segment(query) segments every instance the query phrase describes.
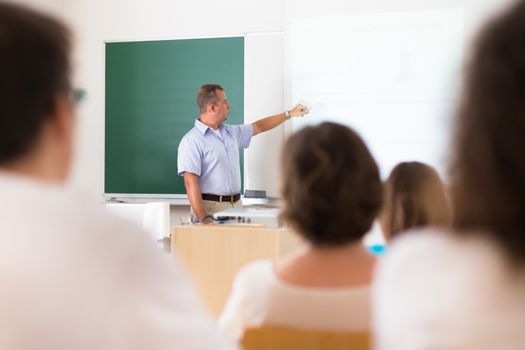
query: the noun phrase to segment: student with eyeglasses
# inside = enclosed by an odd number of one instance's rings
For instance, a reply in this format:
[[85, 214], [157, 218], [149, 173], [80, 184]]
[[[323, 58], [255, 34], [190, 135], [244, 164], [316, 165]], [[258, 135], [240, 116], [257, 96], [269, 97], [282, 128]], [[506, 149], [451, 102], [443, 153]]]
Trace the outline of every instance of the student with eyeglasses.
[[204, 311], [180, 266], [174, 261], [161, 253], [147, 235], [134, 227], [109, 216], [103, 208], [64, 188], [73, 158], [74, 128], [74, 104], [82, 96], [71, 88], [70, 33], [63, 25], [54, 19], [24, 7], [2, 2], [0, 10], [0, 349], [20, 350], [39, 349], [196, 349], [233, 349], [232, 345], [221, 337], [212, 320]]

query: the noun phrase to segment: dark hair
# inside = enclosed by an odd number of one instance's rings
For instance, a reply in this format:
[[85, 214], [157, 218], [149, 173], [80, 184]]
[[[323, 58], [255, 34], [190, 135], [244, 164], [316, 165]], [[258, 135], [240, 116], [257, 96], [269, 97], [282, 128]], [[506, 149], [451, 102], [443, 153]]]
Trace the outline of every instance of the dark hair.
[[216, 84], [206, 84], [201, 86], [197, 95], [196, 101], [201, 113], [207, 112], [206, 111], [208, 104], [218, 103], [217, 90], [224, 91], [224, 90], [220, 85]]
[[457, 128], [455, 138], [455, 157], [451, 168], [452, 190], [452, 203], [454, 210], [454, 225], [462, 232], [484, 232], [500, 243], [510, 255], [525, 263], [525, 0], [517, 3], [487, 25], [478, 39], [467, 72], [464, 91], [457, 121]]
[[284, 202], [282, 217], [305, 238], [316, 246], [333, 246], [358, 241], [368, 232], [381, 207], [382, 191], [378, 168], [366, 145], [356, 132], [342, 125], [325, 122], [318, 126], [306, 127], [289, 138], [285, 145], [282, 155], [282, 195]]
[[30, 151], [36, 140], [45, 120], [53, 110], [55, 96], [61, 91], [67, 92], [70, 87], [69, 75], [70, 71], [69, 53], [70, 49], [70, 42], [69, 33], [65, 27], [54, 19], [21, 6], [0, 2], [0, 164], [8, 162]]
[[386, 237], [392, 237], [407, 229], [429, 225], [438, 226], [445, 226], [449, 224], [450, 217], [443, 184], [438, 174], [431, 166], [418, 162], [402, 162], [395, 166], [385, 184], [383, 208], [379, 219]]

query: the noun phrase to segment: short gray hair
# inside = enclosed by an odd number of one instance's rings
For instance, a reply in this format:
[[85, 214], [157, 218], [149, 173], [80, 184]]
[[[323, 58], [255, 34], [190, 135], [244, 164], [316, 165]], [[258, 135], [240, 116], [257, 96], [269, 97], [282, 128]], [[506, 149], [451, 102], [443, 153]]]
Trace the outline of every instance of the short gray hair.
[[216, 90], [225, 91], [219, 84], [205, 84], [201, 86], [201, 87], [197, 95], [196, 101], [201, 113], [205, 113], [207, 106], [211, 103], [217, 103], [218, 101]]

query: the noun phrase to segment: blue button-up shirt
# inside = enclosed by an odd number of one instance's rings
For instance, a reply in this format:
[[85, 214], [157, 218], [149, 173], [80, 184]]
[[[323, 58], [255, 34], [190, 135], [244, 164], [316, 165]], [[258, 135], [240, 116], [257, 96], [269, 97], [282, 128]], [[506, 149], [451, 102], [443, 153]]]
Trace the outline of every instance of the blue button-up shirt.
[[223, 124], [219, 125], [220, 136], [215, 134], [213, 130], [197, 119], [194, 126], [181, 140], [178, 150], [178, 175], [182, 177], [185, 171], [198, 175], [201, 193], [221, 195], [232, 195], [240, 193], [241, 187], [240, 165], [239, 148], [248, 148], [253, 134], [253, 125], [231, 125]]

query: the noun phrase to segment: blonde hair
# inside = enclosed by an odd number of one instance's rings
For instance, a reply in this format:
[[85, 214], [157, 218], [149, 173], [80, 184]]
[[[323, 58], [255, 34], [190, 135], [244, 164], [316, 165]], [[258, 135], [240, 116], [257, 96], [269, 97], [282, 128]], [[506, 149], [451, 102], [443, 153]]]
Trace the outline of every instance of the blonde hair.
[[418, 162], [404, 162], [395, 166], [384, 186], [384, 205], [380, 217], [380, 223], [385, 236], [389, 238], [411, 228], [427, 226], [445, 226], [450, 224], [450, 216], [443, 184], [438, 174], [431, 166]]

